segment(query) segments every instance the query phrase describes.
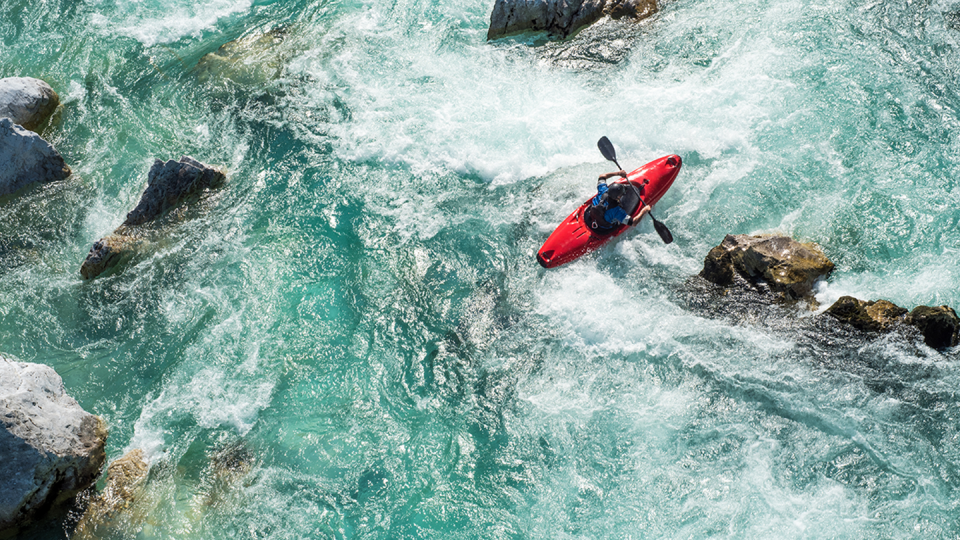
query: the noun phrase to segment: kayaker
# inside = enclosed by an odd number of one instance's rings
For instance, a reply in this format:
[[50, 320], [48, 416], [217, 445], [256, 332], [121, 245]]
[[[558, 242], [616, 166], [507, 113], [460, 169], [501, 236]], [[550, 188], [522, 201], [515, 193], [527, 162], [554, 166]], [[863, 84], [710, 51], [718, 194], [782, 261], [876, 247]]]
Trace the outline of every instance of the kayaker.
[[616, 176], [627, 178], [627, 173], [623, 170], [612, 172], [599, 175], [597, 189], [598, 193], [592, 200], [591, 207], [585, 212], [586, 222], [593, 230], [604, 231], [610, 230], [620, 224], [629, 226], [636, 225], [646, 213], [650, 213], [650, 206], [645, 205], [635, 217], [631, 217], [625, 209], [619, 205], [628, 188], [624, 183], [614, 183], [608, 187], [606, 180]]

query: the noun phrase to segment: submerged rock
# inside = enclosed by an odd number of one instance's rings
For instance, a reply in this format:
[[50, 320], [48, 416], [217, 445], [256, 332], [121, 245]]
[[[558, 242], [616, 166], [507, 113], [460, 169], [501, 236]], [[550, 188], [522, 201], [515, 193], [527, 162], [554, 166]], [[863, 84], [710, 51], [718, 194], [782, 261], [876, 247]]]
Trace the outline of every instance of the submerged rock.
[[228, 81], [241, 86], [260, 86], [281, 75], [288, 59], [288, 55], [280, 46], [286, 39], [289, 30], [285, 27], [277, 27], [265, 33], [252, 34], [224, 44], [215, 52], [204, 55], [197, 64], [195, 71], [199, 80], [207, 84], [219, 81]]
[[5, 117], [31, 131], [36, 131], [46, 122], [56, 109], [59, 104], [59, 95], [45, 82], [38, 79], [21, 77], [0, 78], [0, 117]]
[[67, 178], [72, 173], [63, 158], [51, 144], [44, 140], [37, 134], [18, 125], [8, 118], [0, 118], [0, 196], [12, 194], [31, 184], [52, 182]]
[[80, 268], [81, 276], [85, 279], [91, 279], [136, 254], [143, 241], [139, 236], [141, 226], [155, 221], [190, 199], [198, 196], [202, 191], [219, 186], [225, 178], [225, 173], [184, 155], [179, 162], [171, 160], [164, 162], [156, 159], [148, 174], [148, 184], [138, 204], [127, 216], [124, 222], [114, 233], [95, 242]]
[[918, 328], [923, 335], [926, 344], [934, 348], [944, 348], [956, 346], [960, 340], [960, 319], [952, 308], [945, 306], [932, 307], [928, 306], [917, 306], [905, 318], [906, 323]]
[[628, 16], [637, 19], [649, 17], [659, 10], [655, 0], [496, 0], [491, 17], [487, 38], [494, 39], [517, 33], [528, 31], [545, 31], [565, 38], [606, 15], [616, 18]]
[[849, 296], [843, 296], [827, 309], [826, 313], [840, 321], [851, 325], [860, 330], [878, 332], [888, 331], [897, 323], [902, 322], [908, 310], [885, 300], [873, 301], [865, 301]]
[[136, 517], [127, 515], [143, 487], [149, 471], [149, 466], [144, 458], [142, 450], [134, 449], [109, 465], [106, 486], [102, 492], [91, 500], [75, 529], [71, 539], [76, 540], [85, 540], [121, 536], [120, 531], [124, 523], [140, 521]]
[[66, 393], [60, 376], [49, 366], [18, 362], [0, 355], [0, 463], [0, 535], [27, 524], [41, 512], [51, 506], [72, 498], [95, 482], [105, 459], [106, 426], [102, 419], [86, 412]]
[[834, 265], [822, 252], [818, 246], [810, 243], [800, 243], [788, 237], [772, 236], [727, 235], [719, 246], [714, 247], [707, 255], [700, 276], [718, 285], [731, 286], [741, 279], [750, 284], [765, 284], [771, 291], [787, 299], [812, 298], [812, 286], [817, 280], [825, 278], [833, 271]]

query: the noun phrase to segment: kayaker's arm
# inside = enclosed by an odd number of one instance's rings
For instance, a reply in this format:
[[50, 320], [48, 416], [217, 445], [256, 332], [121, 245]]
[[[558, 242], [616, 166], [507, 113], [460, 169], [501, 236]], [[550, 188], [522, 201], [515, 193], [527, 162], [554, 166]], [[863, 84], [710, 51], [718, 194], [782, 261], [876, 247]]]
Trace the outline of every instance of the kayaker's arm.
[[652, 207], [648, 205], [644, 205], [640, 212], [636, 216], [629, 219], [627, 225], [632, 226], [636, 225], [640, 222], [643, 217], [651, 211]]
[[626, 178], [627, 174], [623, 169], [618, 171], [601, 174], [598, 179], [598, 184], [605, 183], [607, 179], [612, 178], [610, 177], [618, 176]]

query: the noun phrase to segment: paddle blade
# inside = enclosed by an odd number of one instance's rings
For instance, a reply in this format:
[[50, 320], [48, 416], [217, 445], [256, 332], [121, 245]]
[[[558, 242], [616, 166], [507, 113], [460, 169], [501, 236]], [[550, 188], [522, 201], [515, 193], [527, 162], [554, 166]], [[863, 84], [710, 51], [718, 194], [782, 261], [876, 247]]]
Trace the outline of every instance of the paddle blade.
[[616, 163], [616, 155], [614, 147], [610, 140], [606, 136], [602, 136], [598, 142], [598, 147], [602, 154], [607, 160], [612, 161]]
[[653, 219], [653, 224], [656, 231], [662, 240], [665, 244], [669, 244], [673, 242], [673, 238], [671, 233], [667, 227], [661, 222], [655, 219], [651, 215], [651, 219]]

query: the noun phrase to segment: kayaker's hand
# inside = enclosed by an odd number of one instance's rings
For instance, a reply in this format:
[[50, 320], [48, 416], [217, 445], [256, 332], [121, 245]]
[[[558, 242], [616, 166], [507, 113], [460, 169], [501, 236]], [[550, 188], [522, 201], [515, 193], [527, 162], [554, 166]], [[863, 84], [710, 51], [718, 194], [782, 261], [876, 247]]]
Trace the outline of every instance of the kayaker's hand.
[[627, 178], [628, 175], [627, 174], [624, 170], [620, 170], [615, 173], [621, 177], [626, 178]]

